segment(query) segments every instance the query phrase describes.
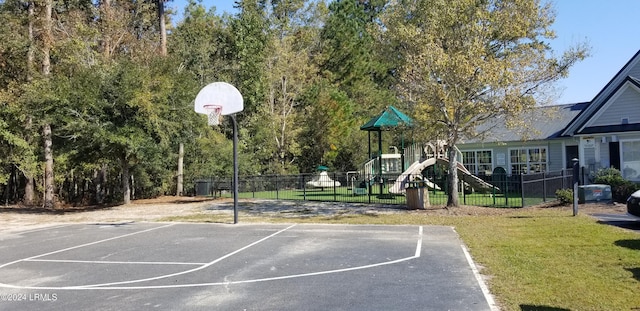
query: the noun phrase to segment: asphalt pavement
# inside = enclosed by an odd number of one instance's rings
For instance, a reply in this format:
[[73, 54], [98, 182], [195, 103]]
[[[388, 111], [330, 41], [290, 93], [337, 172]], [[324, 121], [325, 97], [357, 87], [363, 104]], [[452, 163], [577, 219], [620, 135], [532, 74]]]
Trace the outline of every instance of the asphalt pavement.
[[497, 310], [472, 260], [453, 228], [444, 226], [381, 226], [359, 225], [257, 224], [116, 223], [64, 225], [0, 235], [0, 310]]

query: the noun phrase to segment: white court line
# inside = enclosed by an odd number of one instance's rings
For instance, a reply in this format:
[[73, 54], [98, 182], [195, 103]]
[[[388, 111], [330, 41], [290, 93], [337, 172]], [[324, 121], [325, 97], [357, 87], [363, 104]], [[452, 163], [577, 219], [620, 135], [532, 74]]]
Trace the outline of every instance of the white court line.
[[46, 227], [39, 228], [35, 229], [31, 229], [22, 231], [8, 231], [5, 233], [18, 235], [25, 234], [33, 233], [45, 230], [56, 229], [66, 227], [71, 225], [69, 224], [64, 224], [62, 225], [57, 225]]
[[216, 259], [199, 267], [184, 271], [160, 276], [142, 279], [116, 282], [96, 284], [79, 286], [73, 286], [75, 287], [82, 288], [99, 287], [116, 285], [136, 283], [150, 281], [172, 277], [186, 274], [200, 270], [204, 269], [227, 258], [247, 249], [258, 244], [283, 232], [288, 230], [297, 225], [293, 223], [293, 225], [278, 231], [272, 234], [252, 243], [241, 248]]
[[419, 237], [420, 237], [417, 244], [416, 251], [414, 257], [416, 258], [420, 257], [421, 253], [422, 246], [423, 226], [419, 226]]
[[[165, 226], [156, 227], [119, 236], [109, 238], [101, 240], [83, 244], [71, 247], [34, 256], [17, 260], [1, 265], [0, 264], [0, 269], [13, 264], [24, 261], [31, 260], [38, 258], [71, 250], [93, 245], [122, 238], [159, 229], [166, 228], [175, 224], [163, 225]], [[7, 284], [0, 283], [0, 286], [3, 286]]]
[[205, 265], [208, 263], [202, 263], [180, 262], [141, 262], [119, 261], [95, 261], [73, 260], [59, 260], [37, 259], [22, 260], [28, 262], [42, 262], [65, 263], [77, 263], [100, 264], [121, 264], [144, 265]]
[[496, 304], [491, 294], [483, 280], [474, 262], [465, 246], [461, 245], [462, 249], [467, 260], [479, 285], [486, 300], [490, 307], [491, 311], [500, 311]]
[[[213, 286], [225, 286], [239, 284], [254, 283], [281, 280], [338, 273], [360, 270], [394, 264], [415, 259], [420, 257], [423, 237], [423, 227], [419, 226], [419, 238], [417, 242], [416, 251], [414, 256], [407, 257], [389, 261], [367, 265], [340, 269], [298, 274], [276, 277], [247, 280], [218, 282], [203, 283], [185, 284], [160, 285], [152, 286], [110, 286], [115, 285], [128, 283], [141, 282], [141, 280], [126, 282], [120, 282], [90, 285], [84, 286], [56, 287], [15, 286], [11, 285], [0, 284], [0, 287], [7, 287], [23, 289], [46, 290], [120, 290], [143, 289], [162, 289], [183, 288]], [[220, 258], [210, 263], [210, 265], [245, 249], [249, 247], [289, 229], [296, 225], [292, 225], [271, 235]], [[202, 269], [203, 268], [197, 268], [184, 272], [171, 275], [178, 275]], [[164, 278], [169, 276], [163, 276], [156, 278], [151, 278], [146, 280]]]

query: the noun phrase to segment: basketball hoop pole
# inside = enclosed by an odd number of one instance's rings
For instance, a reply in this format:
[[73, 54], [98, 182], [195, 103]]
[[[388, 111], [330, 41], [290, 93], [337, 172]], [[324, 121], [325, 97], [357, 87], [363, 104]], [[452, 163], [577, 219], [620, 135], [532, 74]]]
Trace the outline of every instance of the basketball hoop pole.
[[238, 224], [238, 166], [237, 143], [238, 139], [237, 128], [237, 124], [235, 116], [235, 112], [234, 114], [229, 115], [232, 122], [233, 128], [233, 165], [234, 169], [233, 176], [233, 185], [232, 183], [233, 189], [234, 203], [233, 207], [234, 211], [234, 224]]
[[242, 111], [244, 107], [242, 95], [233, 85], [225, 82], [215, 82], [207, 85], [199, 91], [194, 101], [194, 109], [196, 113], [205, 114], [208, 116], [208, 125], [215, 126], [219, 124], [221, 115], [231, 117], [233, 129], [233, 179], [232, 183], [234, 200], [234, 224], [238, 224], [238, 157], [237, 153], [238, 135], [238, 127], [235, 114]]
[[233, 129], [233, 178], [232, 182], [233, 196], [233, 205], [234, 217], [233, 224], [238, 224], [238, 193], [239, 195], [238, 186], [238, 177], [239, 173], [238, 162], [238, 158], [237, 147], [238, 139], [236, 115], [234, 114], [227, 115], [230, 117]]

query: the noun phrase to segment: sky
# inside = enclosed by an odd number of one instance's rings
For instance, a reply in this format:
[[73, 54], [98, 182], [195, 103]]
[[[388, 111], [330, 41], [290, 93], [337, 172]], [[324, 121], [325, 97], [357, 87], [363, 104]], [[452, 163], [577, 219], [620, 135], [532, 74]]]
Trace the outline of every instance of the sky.
[[[640, 37], [636, 31], [638, 18], [640, 14], [640, 0], [555, 0], [556, 20], [552, 27], [558, 37], [551, 42], [551, 46], [557, 56], [568, 48], [580, 43], [586, 43], [590, 48], [590, 56], [570, 69], [569, 76], [557, 83], [559, 91], [555, 104], [564, 104], [586, 102], [591, 101], [595, 96], [631, 58], [640, 48]], [[202, 0], [202, 4], [208, 8], [215, 6], [218, 14], [224, 12], [235, 13], [233, 6], [235, 0]], [[174, 0], [167, 5], [173, 7], [180, 15], [187, 0]]]

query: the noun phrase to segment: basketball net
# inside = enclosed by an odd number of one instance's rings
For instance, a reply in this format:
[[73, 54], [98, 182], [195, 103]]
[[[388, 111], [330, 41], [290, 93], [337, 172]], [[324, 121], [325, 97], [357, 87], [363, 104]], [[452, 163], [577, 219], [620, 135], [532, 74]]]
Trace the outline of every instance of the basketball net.
[[208, 125], [213, 126], [218, 126], [220, 123], [221, 116], [222, 106], [218, 105], [205, 105], [202, 107], [208, 111]]

